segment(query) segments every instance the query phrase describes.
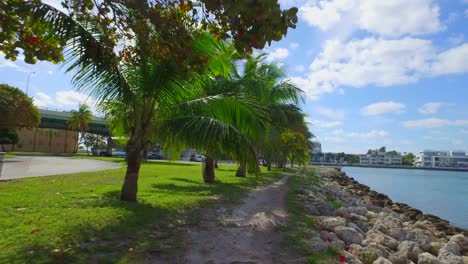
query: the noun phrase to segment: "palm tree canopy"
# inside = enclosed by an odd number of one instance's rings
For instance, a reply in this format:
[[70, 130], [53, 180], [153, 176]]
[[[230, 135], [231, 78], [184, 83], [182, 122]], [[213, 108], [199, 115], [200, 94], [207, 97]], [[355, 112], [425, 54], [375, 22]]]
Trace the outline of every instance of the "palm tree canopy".
[[71, 110], [71, 116], [69, 120], [68, 121], [69, 127], [73, 130], [77, 129], [82, 132], [87, 130], [89, 126], [89, 124], [93, 119], [93, 115], [91, 110], [88, 105], [84, 104], [80, 104], [78, 108], [78, 110]]

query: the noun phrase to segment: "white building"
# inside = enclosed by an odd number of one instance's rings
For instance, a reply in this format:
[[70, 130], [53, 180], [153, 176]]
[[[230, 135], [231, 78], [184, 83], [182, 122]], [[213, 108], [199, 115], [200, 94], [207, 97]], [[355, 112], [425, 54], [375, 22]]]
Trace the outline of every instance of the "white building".
[[394, 166], [398, 165], [402, 165], [402, 156], [398, 154], [399, 155], [390, 155], [385, 152], [381, 152], [373, 151], [369, 154], [366, 154], [360, 155], [360, 164], [363, 165], [394, 165]]
[[419, 154], [416, 159], [415, 165], [419, 167], [442, 168], [468, 168], [468, 154], [464, 151], [445, 151], [429, 150], [419, 151]]

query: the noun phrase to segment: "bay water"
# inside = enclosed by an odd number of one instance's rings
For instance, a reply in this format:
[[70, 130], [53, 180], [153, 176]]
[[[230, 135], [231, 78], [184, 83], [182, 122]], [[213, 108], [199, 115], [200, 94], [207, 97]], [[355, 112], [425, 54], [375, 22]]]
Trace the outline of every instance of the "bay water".
[[409, 169], [378, 168], [356, 167], [343, 167], [342, 171], [359, 182], [368, 186], [374, 190], [387, 195], [395, 202], [401, 202], [409, 205], [424, 212], [438, 216], [449, 221], [452, 225], [466, 229], [468, 229], [468, 171], [452, 171]]

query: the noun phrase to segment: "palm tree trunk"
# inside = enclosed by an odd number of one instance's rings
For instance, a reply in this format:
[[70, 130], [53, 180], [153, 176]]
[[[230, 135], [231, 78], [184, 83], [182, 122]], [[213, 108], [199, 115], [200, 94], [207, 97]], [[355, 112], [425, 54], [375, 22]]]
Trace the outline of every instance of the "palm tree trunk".
[[215, 178], [214, 164], [214, 160], [212, 157], [208, 156], [206, 156], [204, 163], [203, 174], [203, 178], [205, 183], [213, 183]]
[[64, 149], [64, 153], [68, 152], [67, 151], [67, 130], [65, 130], [65, 136]]
[[133, 135], [127, 143], [126, 150], [127, 169], [125, 178], [124, 183], [121, 190], [121, 194], [120, 198], [122, 201], [137, 202], [138, 181], [138, 177], [141, 164], [143, 157], [143, 153], [145, 148], [144, 139], [144, 135]]
[[236, 173], [236, 177], [245, 177], [246, 175], [246, 164], [245, 162], [241, 162], [240, 167], [239, 165], [238, 169]]
[[36, 141], [37, 131], [37, 127], [35, 128], [34, 139], [33, 148], [33, 152], [35, 152], [36, 148]]

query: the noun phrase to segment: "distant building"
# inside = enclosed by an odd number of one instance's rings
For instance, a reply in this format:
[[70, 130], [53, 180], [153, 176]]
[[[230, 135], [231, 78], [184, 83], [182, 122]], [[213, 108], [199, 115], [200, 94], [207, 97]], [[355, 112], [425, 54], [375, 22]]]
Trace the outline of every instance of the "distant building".
[[429, 150], [419, 151], [419, 155], [416, 158], [415, 165], [419, 167], [438, 168], [468, 168], [468, 154], [464, 151], [445, 151]]
[[374, 151], [372, 151], [368, 154], [366, 154], [360, 155], [360, 164], [363, 165], [392, 165], [396, 166], [398, 165], [402, 165], [402, 156], [398, 154], [396, 155], [391, 155], [386, 152]]
[[316, 141], [314, 143], [313, 141], [313, 146], [311, 152], [313, 154], [322, 153], [321, 144], [320, 142]]

